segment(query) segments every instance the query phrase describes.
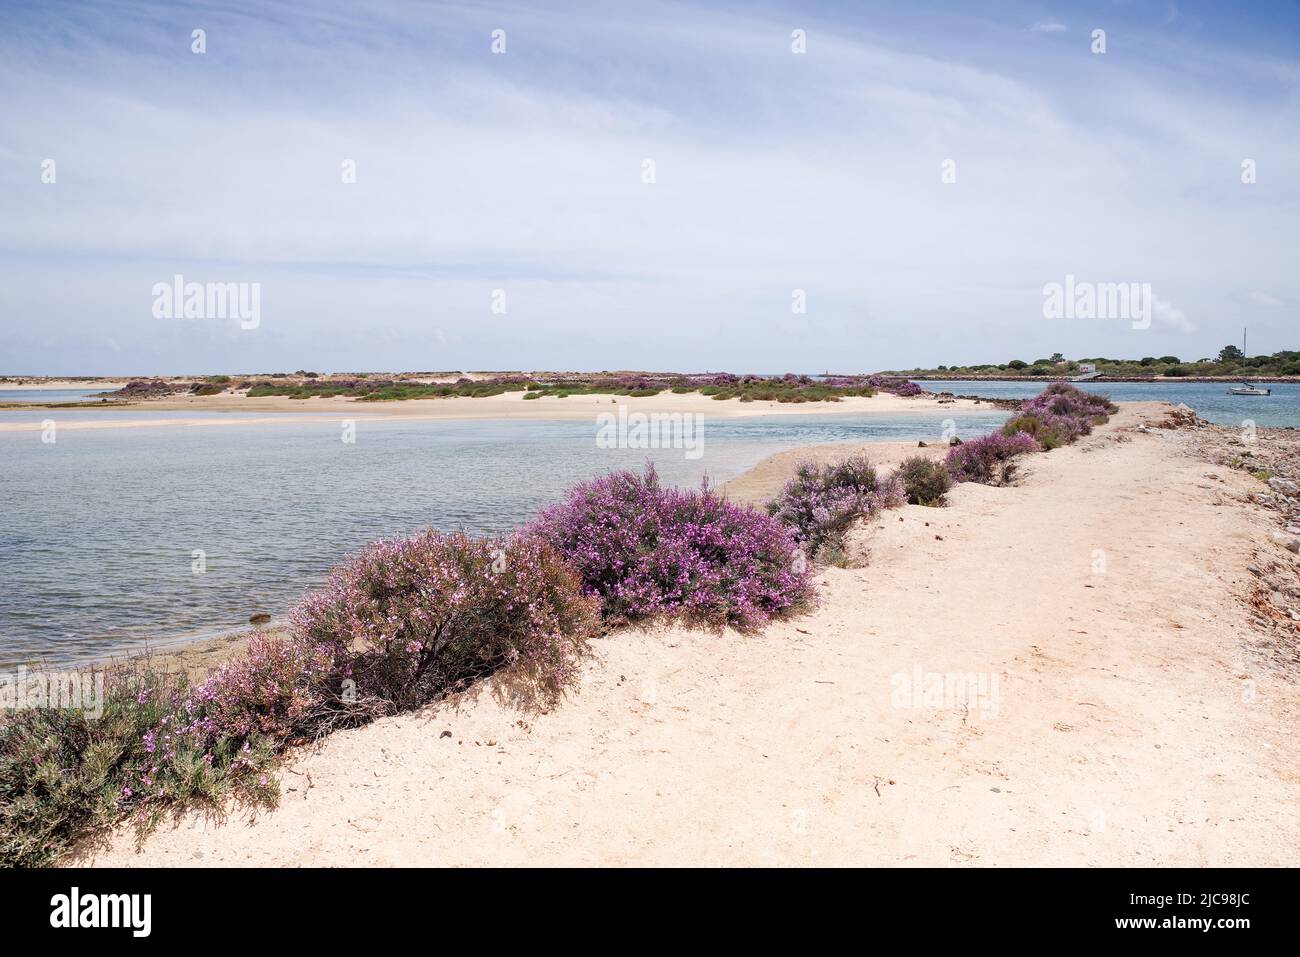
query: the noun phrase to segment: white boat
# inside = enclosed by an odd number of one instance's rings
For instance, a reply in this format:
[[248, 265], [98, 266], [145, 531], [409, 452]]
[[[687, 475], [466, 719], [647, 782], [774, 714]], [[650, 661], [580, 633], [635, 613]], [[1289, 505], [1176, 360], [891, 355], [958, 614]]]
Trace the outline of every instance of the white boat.
[[[1242, 385], [1237, 387], [1233, 387], [1229, 389], [1227, 394], [1239, 396], [1271, 396], [1271, 390], [1267, 388], [1261, 388], [1252, 384], [1247, 380], [1243, 379]], [[1243, 345], [1242, 350], [1243, 358], [1246, 354], [1246, 329], [1243, 327]]]

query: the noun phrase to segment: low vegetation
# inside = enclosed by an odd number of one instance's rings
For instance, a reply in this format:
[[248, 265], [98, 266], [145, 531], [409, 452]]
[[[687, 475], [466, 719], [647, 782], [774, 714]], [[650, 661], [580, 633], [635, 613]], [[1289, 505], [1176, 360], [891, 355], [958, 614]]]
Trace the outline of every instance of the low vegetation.
[[158, 730], [190, 717], [185, 709], [193, 694], [183, 678], [150, 669], [146, 662], [112, 668], [105, 674], [102, 714], [72, 708], [26, 707], [0, 714], [0, 863], [12, 866], [51, 865], [78, 840], [132, 817], [142, 829], [154, 825], [163, 806], [210, 806], [223, 799], [264, 803], [274, 799], [274, 791], [266, 776], [275, 758], [271, 740], [262, 736], [225, 739], [209, 750], [197, 749], [188, 739], [159, 743]]
[[496, 396], [508, 392], [525, 392], [524, 399], [565, 398], [574, 395], [621, 395], [631, 397], [648, 397], [667, 391], [677, 394], [698, 393], [718, 400], [765, 401], [796, 403], [819, 401], [835, 402], [850, 396], [871, 396], [880, 391], [906, 396], [923, 394], [924, 389], [902, 378], [882, 376], [813, 377], [789, 374], [780, 377], [742, 376], [725, 373], [692, 376], [610, 373], [577, 377], [529, 377], [518, 375], [498, 375], [474, 379], [462, 377], [453, 382], [427, 383], [404, 379], [378, 378], [358, 374], [321, 379], [313, 375], [291, 380], [282, 375], [247, 383], [249, 397], [277, 396], [298, 399], [346, 397], [367, 401], [392, 401], [409, 399]]
[[367, 401], [391, 401], [413, 399], [459, 397], [491, 397], [514, 391], [524, 391], [528, 384], [526, 380], [520, 377], [477, 380], [462, 378], [453, 383], [438, 383], [434, 384], [373, 378], [360, 376], [349, 379], [310, 380], [288, 383], [257, 382], [247, 390], [250, 397], [280, 396], [295, 399], [326, 398], [341, 396]]
[[1037, 396], [1022, 403], [1019, 413], [1008, 420], [999, 432], [950, 448], [945, 463], [954, 482], [971, 481], [994, 485], [1010, 484], [1015, 473], [1017, 456], [1034, 451], [1047, 451], [1072, 442], [1089, 433], [1095, 425], [1103, 423], [1118, 409], [1107, 397], [1084, 392], [1067, 383], [1058, 382], [1049, 386]]
[[334, 570], [328, 583], [293, 610], [289, 635], [255, 635], [245, 651], [196, 686], [143, 660], [105, 671], [102, 715], [67, 707], [25, 707], [0, 713], [0, 863], [29, 866], [53, 864], [80, 840], [129, 820], [144, 835], [169, 814], [204, 805], [217, 811], [230, 799], [259, 806], [273, 806], [279, 796], [273, 773], [287, 749], [342, 728], [428, 704], [504, 667], [512, 668], [512, 691], [551, 700], [573, 679], [583, 646], [609, 624], [654, 618], [752, 631], [774, 617], [808, 608], [815, 601], [811, 572], [801, 561], [791, 531], [761, 513], [729, 503], [706, 487], [696, 492], [663, 488], [651, 467], [644, 474], [616, 473], [582, 485], [514, 537], [492, 540], [431, 531], [406, 539], [377, 542]]
[[940, 365], [932, 369], [903, 370], [891, 374], [942, 378], [1017, 377], [1050, 377], [1079, 375], [1086, 364], [1109, 377], [1131, 378], [1138, 377], [1259, 377], [1300, 376], [1300, 351], [1281, 351], [1266, 355], [1246, 356], [1237, 345], [1227, 345], [1214, 356], [1188, 360], [1172, 355], [1126, 359], [1099, 357], [1067, 359], [1060, 353], [1030, 361], [1015, 359], [1000, 363], [965, 365]]
[[411, 538], [377, 542], [334, 572], [325, 589], [308, 596], [292, 615], [295, 631], [315, 647], [328, 648], [336, 659], [345, 659], [354, 694], [399, 711], [422, 706], [508, 665], [516, 665], [543, 693], [554, 694], [572, 677], [576, 656], [599, 629], [599, 603], [584, 592], [578, 572], [546, 543], [527, 535], [505, 540], [477, 539], [464, 534], [429, 531]]
[[944, 496], [952, 487], [952, 479], [944, 463], [920, 456], [913, 456], [903, 461], [893, 477], [900, 483], [908, 503], [934, 507], [944, 504]]
[[939, 505], [952, 482], [1011, 482], [1017, 456], [1083, 436], [1116, 408], [1105, 399], [1058, 383], [1027, 403], [998, 433], [953, 446], [943, 464], [916, 456], [884, 480], [864, 457], [827, 465], [804, 463], [764, 512], [729, 503], [705, 484], [700, 490], [665, 489], [651, 465], [642, 472], [615, 472], [579, 485], [514, 536], [495, 540], [430, 531], [408, 538], [377, 542], [335, 569], [326, 585], [295, 607], [288, 635], [255, 635], [244, 652], [197, 684], [138, 660], [105, 670], [101, 714], [48, 703], [0, 711], [0, 864], [43, 865], [56, 862], [80, 840], [129, 820], [144, 834], [171, 813], [202, 805], [220, 810], [229, 799], [269, 806], [278, 798], [273, 772], [288, 749], [333, 731], [434, 702], [504, 667], [513, 668], [513, 690], [553, 699], [572, 681], [585, 643], [605, 628], [625, 622], [660, 621], [751, 631], [778, 617], [807, 610], [816, 602], [811, 562], [844, 562], [845, 536], [855, 520], [907, 503]]
[[1033, 436], [1043, 450], [1047, 451], [1073, 442], [1083, 435], [1089, 434], [1095, 425], [1104, 423], [1117, 408], [1106, 397], [1084, 392], [1066, 383], [1054, 383], [1037, 396], [1022, 403], [1020, 414], [1010, 419], [1001, 430], [1008, 437], [1021, 432]]
[[944, 463], [954, 482], [973, 482], [998, 486], [1010, 484], [1016, 472], [1015, 457], [1040, 449], [1036, 441], [1029, 433], [1019, 432], [1009, 436], [999, 432], [951, 447]]
[[262, 806], [274, 805], [278, 792], [271, 773], [288, 747], [318, 738], [333, 730], [426, 704], [502, 667], [516, 666], [520, 689], [551, 698], [573, 677], [577, 653], [601, 627], [598, 599], [586, 593], [576, 569], [539, 538], [485, 540], [430, 531], [410, 539], [377, 543], [335, 571], [328, 585], [295, 608], [291, 635], [254, 635], [245, 651], [195, 686], [142, 660], [105, 671], [102, 714], [66, 707], [24, 707], [0, 714], [0, 862], [12, 865], [52, 864], [79, 840], [127, 819], [144, 834], [171, 812], [203, 805], [218, 809], [227, 798]]
[[821, 465], [802, 461], [779, 495], [767, 504], [768, 513], [783, 524], [792, 528], [796, 539], [812, 558], [825, 563], [840, 564], [845, 561], [845, 538], [853, 523], [884, 508], [896, 507], [907, 501], [903, 487], [897, 479], [881, 479], [866, 457], [857, 456], [832, 464]]
[[564, 502], [543, 512], [528, 530], [571, 560], [589, 591], [599, 597], [606, 618], [614, 623], [660, 619], [712, 627], [730, 626], [742, 630], [756, 630], [774, 617], [809, 608], [814, 597], [810, 571], [798, 555], [795, 538], [787, 528], [762, 513], [725, 501], [706, 485], [698, 491], [663, 488], [652, 465], [642, 473], [618, 471], [573, 488]]

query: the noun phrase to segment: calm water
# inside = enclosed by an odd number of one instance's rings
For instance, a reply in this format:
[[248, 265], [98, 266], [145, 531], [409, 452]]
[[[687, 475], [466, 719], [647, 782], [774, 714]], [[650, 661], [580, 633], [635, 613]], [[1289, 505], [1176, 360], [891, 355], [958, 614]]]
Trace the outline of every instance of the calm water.
[[[358, 416], [356, 443], [341, 442], [339, 417], [267, 416], [265, 424], [104, 429], [63, 429], [73, 422], [177, 419], [177, 414], [133, 411], [57, 410], [57, 441], [43, 444], [40, 432], [0, 432], [0, 581], [0, 666], [40, 658], [60, 663], [190, 640], [242, 627], [254, 611], [281, 615], [344, 555], [379, 537], [411, 533], [427, 526], [492, 534], [514, 528], [579, 480], [653, 458], [667, 482], [694, 486], [706, 473], [717, 483], [734, 477], [778, 449], [823, 442], [938, 439], [944, 417], [953, 417], [963, 438], [988, 432], [1006, 418], [1002, 411], [874, 416], [778, 416], [708, 421], [700, 460], [687, 460], [681, 451], [599, 450], [592, 422], [396, 422]], [[1152, 399], [1186, 403], [1212, 422], [1300, 426], [1300, 385], [1274, 385], [1272, 397], [1233, 398], [1218, 384], [1108, 383], [1082, 386], [1120, 401]], [[932, 381], [926, 388], [997, 397], [1025, 397], [1039, 392], [1043, 383]], [[0, 423], [43, 421], [51, 412], [0, 410]], [[43, 401], [70, 401], [89, 393], [82, 390], [44, 390]], [[185, 413], [184, 419], [219, 420], [226, 413]], [[194, 550], [202, 550], [207, 570], [193, 573]]]
[[[162, 646], [230, 630], [258, 611], [280, 616], [342, 556], [377, 538], [414, 532], [428, 526], [488, 533], [507, 531], [559, 497], [567, 486], [614, 467], [635, 467], [652, 456], [666, 481], [694, 486], [707, 472], [717, 483], [732, 478], [780, 448], [823, 442], [938, 439], [944, 417], [953, 417], [963, 438], [985, 433], [1005, 419], [1005, 412], [913, 414], [891, 418], [855, 416], [787, 416], [707, 421], [701, 459], [688, 461], [680, 451], [599, 450], [593, 422], [397, 422], [357, 417], [356, 442], [344, 444], [338, 417], [276, 416], [264, 424], [102, 429], [58, 429], [54, 443], [42, 443], [40, 432], [0, 432], [0, 580], [0, 666], [39, 657], [58, 663], [128, 651], [145, 641]], [[166, 413], [61, 410], [57, 423], [177, 418]], [[48, 413], [0, 410], [0, 422], [41, 421]], [[206, 572], [192, 572], [193, 551], [204, 551]], [[184, 414], [186, 419], [221, 418], [222, 413]]]
[[[1261, 426], [1300, 426], [1300, 383], [1267, 383], [1273, 395], [1265, 397], [1228, 396], [1229, 383], [1162, 383], [1104, 382], [1100, 383], [1074, 383], [1080, 389], [1109, 395], [1115, 401], [1164, 401], [1184, 403], [1210, 422], [1237, 427], [1247, 418]], [[958, 380], [931, 380], [919, 382], [923, 387], [935, 392], [943, 391], [994, 398], [1026, 398], [1038, 394], [1044, 386], [1044, 382], [1025, 382]]]
[[0, 403], [9, 402], [51, 403], [80, 401], [90, 396], [104, 393], [105, 389], [95, 389], [91, 390], [81, 389], [0, 389]]

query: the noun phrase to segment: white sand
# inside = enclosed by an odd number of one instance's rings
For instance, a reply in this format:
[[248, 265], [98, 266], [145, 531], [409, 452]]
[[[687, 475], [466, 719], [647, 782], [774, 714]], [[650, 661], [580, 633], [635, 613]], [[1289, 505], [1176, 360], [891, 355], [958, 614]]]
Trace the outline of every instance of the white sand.
[[[1176, 454], [1176, 435], [1123, 432], [1142, 412], [1128, 406], [1113, 423], [1076, 446], [1030, 459], [1020, 488], [959, 487], [949, 508], [887, 512], [867, 531], [870, 567], [823, 573], [821, 610], [753, 637], [669, 629], [621, 632], [597, 642], [579, 687], [549, 714], [522, 713], [494, 699], [495, 681], [459, 701], [334, 736], [283, 773], [283, 806], [251, 825], [235, 814], [223, 827], [193, 815], [151, 837], [138, 854], [125, 831], [84, 860], [96, 865], [627, 865], [1293, 865], [1300, 857], [1300, 807], [1297, 796], [1300, 690], [1254, 657], [1243, 595], [1253, 548], [1270, 548], [1267, 521], [1241, 500], [1254, 479]], [[1000, 696], [969, 707], [895, 707], [895, 676], [923, 672], [996, 675]], [[729, 489], [738, 498], [756, 492], [741, 479]]]
[[20, 381], [0, 382], [0, 391], [64, 390], [94, 389], [108, 391], [120, 389], [127, 384], [126, 380], [91, 380], [75, 379], [24, 379]]
[[[770, 401], [715, 400], [697, 393], [677, 394], [667, 392], [652, 396], [576, 395], [525, 400], [522, 391], [483, 398], [457, 397], [379, 402], [362, 402], [342, 397], [297, 400], [280, 397], [249, 398], [243, 395], [189, 396], [135, 402], [119, 408], [133, 412], [202, 412], [241, 413], [210, 418], [112, 419], [113, 408], [93, 411], [106, 413], [91, 420], [75, 421], [86, 409], [49, 410], [48, 416], [67, 429], [144, 428], [171, 426], [211, 426], [286, 423], [305, 413], [331, 419], [378, 417], [396, 421], [468, 419], [563, 420], [594, 420], [601, 412], [614, 412], [622, 404], [631, 412], [692, 413], [715, 419], [758, 415], [959, 413], [992, 409], [989, 405], [961, 399], [942, 404], [934, 397], [901, 398], [884, 392], [870, 398], [848, 397], [838, 402], [781, 403]], [[0, 432], [41, 430], [40, 422], [0, 423]]]

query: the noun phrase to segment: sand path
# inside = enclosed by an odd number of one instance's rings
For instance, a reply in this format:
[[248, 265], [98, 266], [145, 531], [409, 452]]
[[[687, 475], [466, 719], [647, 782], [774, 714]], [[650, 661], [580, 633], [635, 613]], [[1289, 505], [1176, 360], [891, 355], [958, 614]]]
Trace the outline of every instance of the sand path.
[[[1300, 858], [1297, 686], [1252, 657], [1243, 593], [1252, 547], [1270, 548], [1267, 524], [1240, 500], [1252, 478], [1178, 455], [1178, 435], [1123, 432], [1142, 411], [1134, 406], [1077, 446], [1033, 458], [1017, 488], [960, 487], [946, 510], [911, 508], [885, 514], [867, 534], [870, 567], [825, 572], [822, 610], [750, 638], [666, 629], [619, 633], [598, 642], [579, 688], [548, 714], [521, 713], [494, 700], [489, 684], [474, 698], [337, 735], [285, 772], [283, 805], [251, 826], [235, 817], [222, 826], [192, 816], [150, 838], [139, 855], [125, 833], [86, 859], [100, 865], [473, 865], [477, 864], [612, 865], [1294, 865]], [[895, 706], [899, 682], [916, 671], [983, 675], [985, 692], [965, 707]]]

